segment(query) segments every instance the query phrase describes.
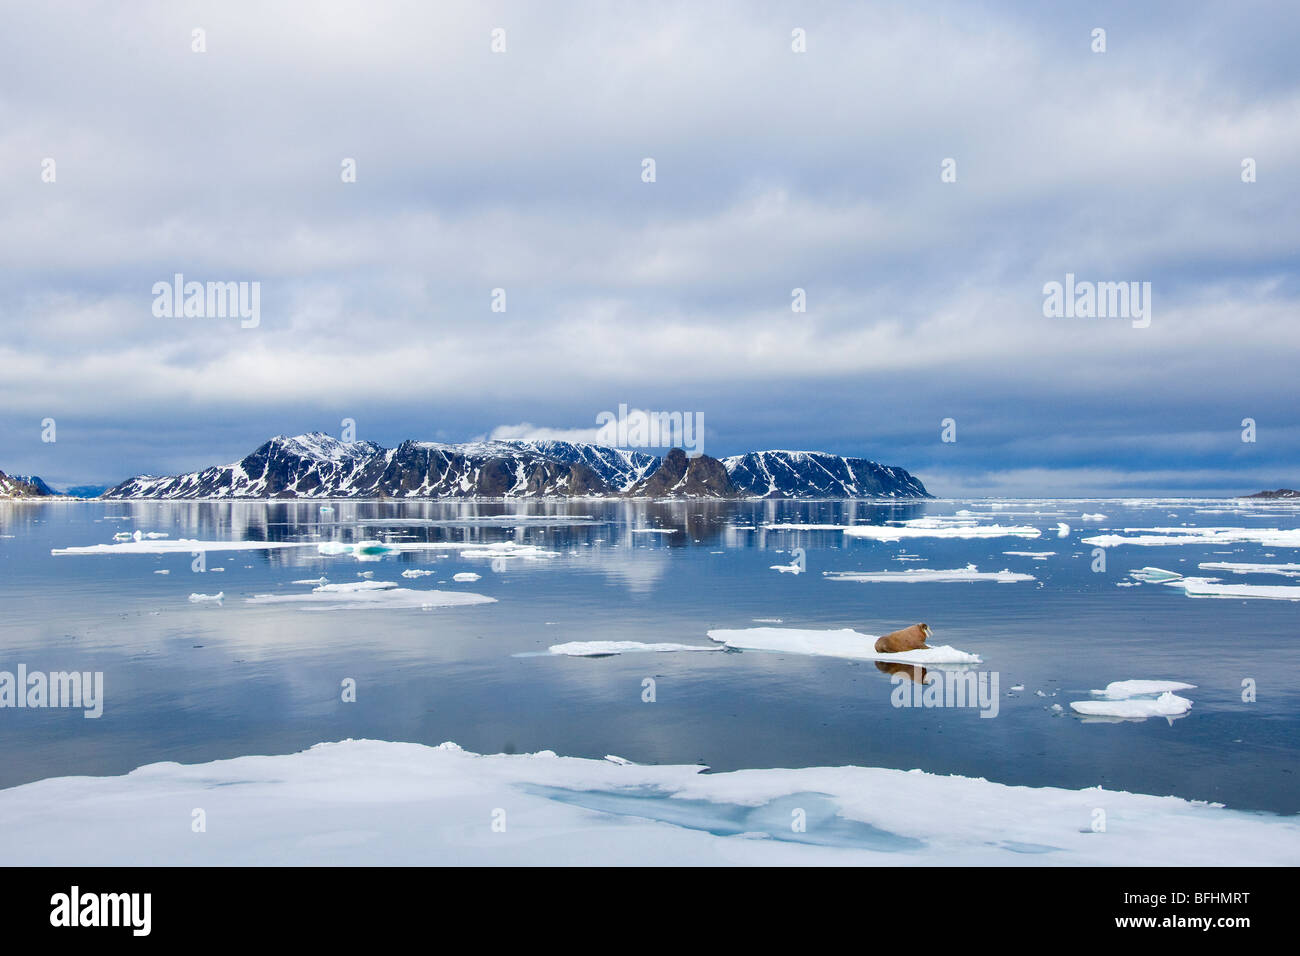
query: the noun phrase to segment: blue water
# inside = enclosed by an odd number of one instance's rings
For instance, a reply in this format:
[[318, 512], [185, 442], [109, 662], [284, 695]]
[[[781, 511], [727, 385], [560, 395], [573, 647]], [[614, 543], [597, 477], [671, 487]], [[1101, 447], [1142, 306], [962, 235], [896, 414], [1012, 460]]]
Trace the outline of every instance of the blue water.
[[[857, 503], [334, 503], [334, 514], [321, 515], [318, 503], [0, 503], [0, 669], [104, 671], [105, 715], [89, 721], [76, 710], [0, 709], [0, 787], [67, 774], [116, 774], [155, 761], [197, 762], [252, 753], [283, 753], [346, 737], [457, 744], [478, 752], [554, 752], [596, 758], [613, 753], [641, 763], [701, 763], [717, 769], [855, 764], [978, 776], [1009, 784], [1122, 789], [1288, 813], [1300, 811], [1300, 602], [1189, 599], [1172, 587], [1116, 587], [1132, 569], [1149, 565], [1241, 583], [1300, 585], [1296, 579], [1195, 570], [1198, 561], [1300, 562], [1300, 551], [1252, 545], [1112, 548], [1100, 574], [1081, 538], [1103, 528], [1170, 526], [1299, 527], [1300, 509], [1201, 502], [928, 502], [888, 507]], [[884, 632], [923, 619], [935, 629], [934, 641], [979, 654], [1000, 679], [1000, 711], [992, 720], [972, 708], [895, 708], [890, 677], [870, 663], [762, 652], [636, 654], [590, 659], [529, 654], [574, 639], [708, 644], [707, 629], [757, 627], [762, 618], [781, 618], [783, 626]], [[50, 549], [110, 542], [117, 531], [159, 531], [173, 538], [349, 541], [386, 532], [366, 519], [456, 519], [522, 512], [593, 517], [583, 525], [521, 528], [394, 524], [386, 529], [403, 540], [520, 541], [560, 552], [560, 557], [496, 563], [418, 551], [370, 562], [302, 550], [207, 553], [207, 573], [192, 572], [190, 554], [53, 556]], [[291, 605], [246, 605], [251, 593], [305, 593], [295, 578], [355, 581], [362, 570], [406, 587], [472, 591], [498, 598], [498, 604], [444, 609], [310, 611]], [[1044, 532], [1038, 539], [863, 541], [832, 531], [764, 531], [767, 522], [872, 522], [952, 513], [969, 508], [991, 523], [1033, 525]], [[1166, 678], [1196, 684], [1188, 717], [1089, 724], [1068, 714], [1068, 703], [1113, 680]], [[1035, 574], [1030, 583], [845, 583], [823, 579], [822, 571], [963, 567]], [[806, 550], [807, 574], [777, 574], [796, 546]], [[221, 606], [193, 605], [188, 595], [225, 592]], [[343, 679], [357, 680], [357, 702], [341, 701]], [[1256, 681], [1258, 701], [1241, 701], [1242, 679]], [[645, 525], [677, 529], [673, 535], [629, 533]], [[433, 568], [433, 576], [404, 580], [403, 568]], [[1045, 562], [1002, 551], [1055, 551]], [[655, 702], [642, 701], [644, 679], [655, 679]], [[463, 570], [482, 574], [474, 584], [451, 582]], [[1105, 521], [1080, 521], [1081, 512], [1103, 512]]]

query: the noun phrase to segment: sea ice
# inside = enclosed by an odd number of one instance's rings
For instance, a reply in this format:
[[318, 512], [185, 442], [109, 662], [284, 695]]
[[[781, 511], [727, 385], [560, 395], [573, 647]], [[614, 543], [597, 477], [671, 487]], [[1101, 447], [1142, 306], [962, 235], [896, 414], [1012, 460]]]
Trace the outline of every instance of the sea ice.
[[1111, 682], [1103, 690], [1092, 690], [1091, 694], [1111, 700], [1121, 700], [1139, 696], [1155, 696], [1166, 692], [1195, 689], [1197, 685], [1175, 681], [1134, 679]]
[[1157, 716], [1166, 717], [1180, 716], [1188, 712], [1192, 705], [1192, 701], [1169, 692], [1165, 692], [1155, 699], [1132, 699], [1087, 701], [1070, 703], [1071, 708], [1077, 712], [1089, 716], [1112, 717], [1126, 719], [1144, 719]]
[[453, 581], [458, 582], [473, 582], [481, 579], [481, 575], [473, 572], [461, 572], [453, 575]]
[[715, 629], [707, 632], [709, 638], [729, 647], [746, 650], [774, 651], [815, 656], [824, 656], [867, 661], [893, 661], [918, 664], [982, 664], [981, 657], [945, 645], [892, 654], [877, 653], [873, 648], [878, 635], [862, 634], [851, 629], [821, 630], [764, 627], [743, 629]]
[[219, 592], [214, 595], [210, 595], [198, 593], [190, 593], [188, 600], [193, 603], [221, 603], [224, 598], [224, 592]]
[[[52, 778], [0, 791], [0, 819], [5, 820], [5, 862], [13, 866], [254, 865], [825, 865], [1043, 865], [1212, 866], [1242, 858], [1256, 865], [1293, 865], [1300, 840], [1300, 826], [1294, 817], [1232, 810], [1184, 799], [1105, 790], [1008, 786], [976, 778], [853, 766], [701, 773], [700, 765], [654, 765], [599, 759], [472, 754], [457, 747], [351, 739], [288, 755], [243, 757], [194, 765], [158, 762], [121, 776]], [[222, 825], [221, 840], [177, 840], [175, 808], [201, 807]], [[1121, 825], [1100, 836], [1087, 827], [1099, 805]], [[510, 826], [491, 833], [490, 808], [508, 808]], [[797, 833], [790, 824], [795, 809], [805, 810], [807, 826]]]
[[994, 572], [979, 572], [975, 565], [971, 564], [962, 569], [943, 570], [935, 569], [909, 569], [901, 571], [857, 572], [823, 572], [823, 576], [830, 580], [857, 582], [926, 583], [991, 581], [1001, 583], [1011, 583], [1037, 580], [1033, 575], [1012, 572], [1005, 570]]
[[1270, 547], [1300, 548], [1300, 529], [1253, 529], [1233, 527], [1156, 527], [1152, 528], [1125, 528], [1122, 534], [1105, 534], [1082, 539], [1083, 543], [1103, 547], [1113, 547], [1123, 545], [1148, 546], [1159, 546], [1192, 544], [1210, 546], [1243, 543], [1256, 543]]

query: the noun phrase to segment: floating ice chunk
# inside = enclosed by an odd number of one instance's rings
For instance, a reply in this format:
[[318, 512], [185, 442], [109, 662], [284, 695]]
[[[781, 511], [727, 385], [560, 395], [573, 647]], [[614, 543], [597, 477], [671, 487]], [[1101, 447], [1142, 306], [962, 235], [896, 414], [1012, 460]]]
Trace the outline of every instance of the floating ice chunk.
[[193, 603], [221, 603], [224, 598], [224, 592], [219, 592], [214, 595], [195, 593], [190, 594], [188, 600]]
[[629, 641], [577, 641], [553, 645], [548, 648], [549, 654], [586, 657], [597, 656], [608, 656], [626, 653], [661, 653], [683, 651], [720, 651], [725, 649], [721, 646], [699, 645], [691, 645], [675, 643], [645, 643]]
[[546, 550], [534, 545], [521, 545], [511, 542], [496, 543], [461, 551], [460, 556], [467, 559], [485, 558], [489, 559], [506, 558], [522, 558], [532, 560], [559, 557], [561, 553]]
[[311, 547], [309, 542], [226, 541], [182, 539], [170, 540], [133, 540], [120, 543], [50, 549], [52, 555], [70, 555], [157, 554], [203, 552], [271, 550], [288, 548]]
[[770, 566], [770, 570], [775, 570], [781, 573], [787, 573], [800, 574], [805, 570], [796, 563], [788, 565], [778, 565]]
[[771, 651], [869, 661], [891, 661], [920, 664], [977, 664], [983, 662], [980, 657], [945, 645], [892, 654], [875, 652], [874, 647], [877, 636], [859, 633], [851, 629], [823, 630], [788, 628], [751, 628], [738, 630], [718, 629], [708, 631], [708, 638], [736, 649]]
[[1130, 576], [1145, 583], [1164, 584], [1181, 580], [1183, 576], [1179, 573], [1152, 567], [1146, 567], [1130, 572]]
[[398, 588], [397, 582], [363, 580], [355, 582], [336, 583], [332, 584], [328, 583], [317, 586], [313, 589], [313, 593], [347, 593]]
[[1005, 551], [1004, 551], [1001, 554], [1009, 556], [1020, 556], [1029, 557], [1035, 560], [1045, 560], [1049, 557], [1054, 556], [1056, 552]]
[[374, 570], [364, 571], [356, 572], [356, 576], [363, 578], [371, 578], [374, 574]]
[[421, 609], [495, 603], [495, 598], [470, 592], [460, 592], [406, 589], [391, 582], [362, 581], [335, 585], [327, 585], [314, 589], [310, 594], [258, 594], [246, 599], [248, 604], [298, 604], [309, 610], [328, 610], [360, 608]]
[[1142, 696], [1154, 696], [1168, 692], [1195, 689], [1197, 685], [1181, 682], [1162, 680], [1147, 680], [1138, 679], [1110, 682], [1105, 689], [1090, 691], [1093, 695], [1112, 700], [1119, 700]]
[[[1296, 817], [1233, 810], [1167, 796], [1000, 785], [983, 779], [851, 766], [762, 769], [702, 774], [700, 765], [619, 765], [610, 760], [473, 754], [457, 747], [349, 739], [289, 755], [244, 757], [195, 765], [156, 763], [122, 776], [53, 778], [0, 791], [0, 818], [6, 821], [5, 863], [19, 866], [186, 865], [471, 865], [475, 864], [624, 865], [706, 864], [757, 865], [1051, 865], [1205, 866], [1240, 857], [1258, 865], [1292, 865], [1300, 833]], [[210, 818], [229, 821], [221, 840], [178, 841], [165, 827], [148, 826], [178, 806], [204, 806]], [[501, 806], [529, 824], [492, 836], [491, 845], [463, 838], [483, 821], [485, 807]], [[1101, 838], [1082, 827], [1100, 800], [1122, 825]], [[802, 834], [789, 826], [794, 808], [806, 810], [809, 824]], [[771, 839], [742, 838], [766, 832]]]
[[828, 580], [859, 582], [915, 583], [991, 581], [1001, 583], [1011, 583], [1037, 580], [1033, 575], [1011, 572], [1005, 569], [997, 572], [979, 572], [974, 564], [969, 564], [963, 569], [945, 570], [922, 568], [899, 571], [860, 572], [822, 572]]
[[1155, 699], [1134, 699], [1070, 702], [1071, 708], [1081, 714], [1089, 716], [1112, 717], [1126, 719], [1145, 719], [1151, 717], [1174, 717], [1186, 714], [1192, 706], [1192, 701], [1169, 692], [1165, 692]]
[[904, 522], [897, 526], [856, 525], [852, 526], [841, 526], [846, 536], [885, 541], [897, 541], [906, 538], [934, 537], [939, 538], [985, 538], [1011, 536], [1027, 538], [1037, 538], [1042, 534], [1037, 528], [1025, 526], [980, 525], [972, 523], [949, 523], [939, 519], [923, 518]]
[[1199, 569], [1228, 571], [1237, 574], [1271, 574], [1292, 577], [1300, 577], [1300, 563], [1269, 564], [1265, 563], [1223, 562], [1205, 562], [1198, 564]]
[[328, 578], [323, 576], [316, 579], [308, 579], [296, 580], [291, 583], [297, 585], [321, 585], [328, 584]]
[[637, 534], [664, 534], [669, 535], [679, 533], [680, 529], [650, 528], [630, 528], [628, 533]]
[[1150, 528], [1125, 528], [1122, 534], [1105, 534], [1082, 539], [1083, 543], [1104, 547], [1111, 547], [1123, 545], [1146, 546], [1158, 546], [1191, 544], [1210, 546], [1245, 543], [1256, 543], [1271, 547], [1300, 548], [1300, 529], [1252, 529], [1232, 527], [1211, 527], [1199, 528], [1177, 527], [1154, 527]]
[[401, 572], [402, 576], [408, 578], [415, 578], [432, 575], [432, 574], [436, 573], [430, 570], [414, 569], [408, 569]]
[[1019, 684], [1011, 686], [1010, 690], [1015, 691], [1023, 691], [1026, 687], [1022, 684]]
[[1106, 520], [1107, 518], [1106, 514], [1094, 513], [1083, 513], [1080, 519], [1087, 521], [1097, 521]]
[[461, 572], [453, 575], [453, 580], [457, 582], [473, 582], [481, 579], [481, 574], [470, 572]]
[[159, 569], [152, 572], [155, 574], [166, 575], [170, 574], [170, 569]]
[[1057, 529], [1058, 538], [1066, 538], [1070, 533], [1070, 526], [1062, 521], [1056, 525]]
[[1176, 582], [1171, 582], [1171, 586], [1182, 589], [1188, 597], [1201, 598], [1244, 599], [1262, 599], [1300, 601], [1300, 586], [1232, 584], [1223, 584], [1214, 579], [1207, 578], [1188, 577]]

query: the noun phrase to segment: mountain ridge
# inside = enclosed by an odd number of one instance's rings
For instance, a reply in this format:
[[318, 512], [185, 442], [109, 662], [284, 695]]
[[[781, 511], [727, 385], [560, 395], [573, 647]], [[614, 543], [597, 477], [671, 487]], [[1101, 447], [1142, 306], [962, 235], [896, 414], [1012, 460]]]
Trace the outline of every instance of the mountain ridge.
[[690, 459], [678, 448], [662, 458], [639, 451], [580, 442], [507, 440], [448, 443], [406, 440], [390, 450], [373, 442], [343, 442], [319, 431], [297, 436], [277, 435], [237, 462], [174, 476], [136, 476], [107, 489], [101, 497], [108, 499], [398, 498], [411, 500], [460, 498], [623, 497], [734, 498], [748, 497], [869, 498], [930, 498], [920, 480], [901, 468], [819, 452], [762, 451], [718, 460], [702, 455]]

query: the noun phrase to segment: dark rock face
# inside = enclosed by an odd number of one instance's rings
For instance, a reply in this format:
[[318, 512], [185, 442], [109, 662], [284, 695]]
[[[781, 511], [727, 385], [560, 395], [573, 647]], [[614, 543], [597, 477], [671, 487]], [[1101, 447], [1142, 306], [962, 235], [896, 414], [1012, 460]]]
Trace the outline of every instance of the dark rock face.
[[1263, 491], [1247, 496], [1249, 498], [1272, 499], [1293, 499], [1300, 498], [1300, 491], [1292, 489], [1283, 488], [1272, 491]]
[[0, 498], [28, 498], [53, 496], [58, 494], [51, 489], [38, 477], [34, 476], [30, 477], [10, 476], [0, 470]]
[[17, 475], [9, 476], [11, 480], [17, 481], [30, 486], [35, 489], [35, 496], [45, 497], [48, 496], [59, 496], [60, 494], [45, 483], [41, 477], [33, 475], [29, 476]]
[[760, 452], [721, 461], [703, 455], [689, 460], [681, 449], [674, 449], [662, 459], [637, 451], [573, 442], [492, 441], [458, 444], [406, 441], [391, 450], [370, 442], [345, 443], [319, 432], [290, 438], [279, 435], [238, 462], [185, 475], [132, 478], [104, 492], [103, 498], [193, 499], [198, 498], [407, 498], [411, 499], [612, 496], [687, 498], [773, 497], [926, 497], [924, 486], [905, 471], [862, 460], [808, 452]]
[[688, 459], [683, 450], [675, 448], [671, 450], [654, 473], [627, 492], [628, 496], [662, 498], [713, 498], [738, 497], [739, 493], [730, 479], [722, 461], [703, 455]]
[[770, 498], [931, 498], [920, 480], [901, 468], [886, 466], [867, 459], [843, 457], [820, 452], [788, 451], [762, 451], [724, 459], [723, 463], [733, 483], [746, 495]]

